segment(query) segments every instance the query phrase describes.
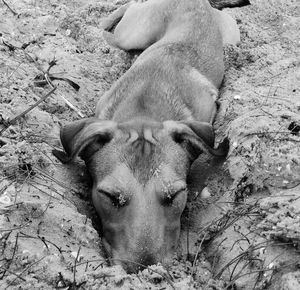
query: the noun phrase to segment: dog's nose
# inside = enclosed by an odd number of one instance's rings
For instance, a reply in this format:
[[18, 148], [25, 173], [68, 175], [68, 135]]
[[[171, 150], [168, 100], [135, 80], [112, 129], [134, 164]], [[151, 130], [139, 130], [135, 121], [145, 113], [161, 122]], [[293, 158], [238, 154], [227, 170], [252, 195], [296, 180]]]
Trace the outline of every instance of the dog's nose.
[[145, 265], [146, 266], [152, 265], [156, 263], [156, 259], [154, 255], [150, 253], [146, 253], [142, 256], [141, 260], [141, 264]]
[[121, 262], [123, 267], [127, 273], [136, 273], [141, 270], [145, 269], [146, 267], [157, 263], [157, 260], [153, 254], [149, 253], [145, 253], [140, 257], [131, 261], [129, 260], [124, 260]]

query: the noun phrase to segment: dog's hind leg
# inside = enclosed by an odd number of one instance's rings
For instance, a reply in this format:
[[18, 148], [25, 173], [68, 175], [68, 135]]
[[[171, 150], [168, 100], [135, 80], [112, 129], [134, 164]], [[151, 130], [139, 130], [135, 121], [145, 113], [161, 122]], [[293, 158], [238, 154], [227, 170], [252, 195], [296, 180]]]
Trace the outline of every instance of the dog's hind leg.
[[100, 25], [100, 27], [107, 31], [111, 31], [120, 21], [124, 15], [126, 11], [132, 3], [131, 2], [124, 5], [123, 5], [111, 13], [108, 17], [104, 19]]
[[[143, 50], [145, 49], [158, 40], [163, 33], [166, 25], [164, 21], [163, 10], [164, 1], [158, 0], [149, 0], [145, 2], [130, 2], [120, 21], [116, 26], [114, 32], [104, 31], [104, 37], [109, 44], [124, 50]], [[120, 18], [120, 15], [116, 12], [114, 19]]]

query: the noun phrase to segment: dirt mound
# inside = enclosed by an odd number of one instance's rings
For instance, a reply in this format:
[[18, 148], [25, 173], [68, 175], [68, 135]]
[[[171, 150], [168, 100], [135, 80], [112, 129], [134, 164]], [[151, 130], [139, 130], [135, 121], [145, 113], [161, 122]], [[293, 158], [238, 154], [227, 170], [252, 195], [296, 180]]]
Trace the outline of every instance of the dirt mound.
[[[109, 267], [103, 254], [96, 215], [89, 200], [89, 180], [81, 161], [63, 166], [51, 153], [52, 148], [60, 148], [59, 135], [60, 125], [82, 117], [92, 116], [97, 100], [130, 66], [135, 56], [109, 47], [102, 38], [101, 20], [119, 6], [121, 2], [88, 0], [60, 1], [12, 1], [0, 3], [0, 135], [0, 289], [9, 289], [200, 289], [299, 289], [300, 281], [300, 203], [300, 97], [299, 40], [300, 7], [296, 0], [276, 1], [251, 0], [252, 6], [228, 10], [238, 21], [242, 37], [241, 45], [225, 48], [226, 75], [220, 96], [221, 105], [215, 124], [218, 141], [227, 135], [230, 141], [230, 151], [225, 164], [217, 164], [210, 160], [204, 160], [199, 168], [194, 167], [191, 174], [190, 199], [182, 220], [183, 228], [180, 248], [172, 266], [154, 265], [135, 275], [128, 275], [119, 266]], [[25, 115], [19, 115], [42, 98], [46, 99]], [[204, 171], [212, 173], [204, 183], [202, 175]], [[207, 199], [202, 199], [200, 193], [204, 186]], [[57, 87], [54, 92], [49, 82]]]

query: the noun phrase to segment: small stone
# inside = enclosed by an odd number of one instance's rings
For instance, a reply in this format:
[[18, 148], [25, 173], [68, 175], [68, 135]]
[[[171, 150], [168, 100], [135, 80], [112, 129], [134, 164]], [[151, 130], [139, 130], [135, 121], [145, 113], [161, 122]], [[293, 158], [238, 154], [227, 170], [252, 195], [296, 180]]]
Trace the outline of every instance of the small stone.
[[207, 187], [205, 187], [202, 191], [200, 195], [201, 197], [201, 198], [205, 199], [211, 197], [211, 193], [209, 191]]
[[3, 206], [8, 206], [12, 204], [12, 201], [10, 196], [4, 193], [0, 198], [0, 204], [5, 205]]
[[272, 269], [274, 267], [274, 263], [270, 263], [268, 266], [269, 269]]
[[67, 35], [65, 36], [70, 36], [71, 32], [70, 28], [69, 30], [68, 28], [65, 33]]
[[[78, 252], [71, 252], [71, 254], [76, 259], [76, 257], [77, 257], [77, 262], [80, 262], [83, 259], [83, 256], [82, 255], [78, 255]], [[79, 256], [77, 257], [77, 255]]]

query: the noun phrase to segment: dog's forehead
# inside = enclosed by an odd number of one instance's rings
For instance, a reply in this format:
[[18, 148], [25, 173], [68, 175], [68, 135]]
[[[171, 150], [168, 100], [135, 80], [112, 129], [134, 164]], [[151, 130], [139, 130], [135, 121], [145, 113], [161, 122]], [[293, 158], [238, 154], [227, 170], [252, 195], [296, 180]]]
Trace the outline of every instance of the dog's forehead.
[[[91, 165], [91, 170], [97, 175], [96, 179], [99, 181], [106, 176], [112, 175], [118, 175], [115, 169], [121, 164], [125, 166], [131, 174], [127, 176], [133, 176], [140, 184], [144, 185], [152, 179], [154, 175], [160, 174], [161, 178], [168, 178], [174, 175], [180, 176], [184, 175], [186, 160], [184, 152], [161, 127], [156, 124], [152, 125], [139, 124], [135, 126], [127, 126], [119, 127], [118, 133], [112, 141], [107, 144], [104, 148], [94, 155]], [[168, 168], [168, 170], [160, 171], [162, 164], [164, 164], [164, 168]]]
[[147, 127], [137, 130], [130, 128], [129, 133], [127, 130], [128, 137], [122, 151], [121, 161], [125, 163], [128, 168], [132, 171], [134, 176], [142, 183], [146, 183], [151, 177], [153, 172], [160, 164], [164, 158], [163, 157], [164, 152], [163, 151], [162, 145], [158, 139], [153, 128]]
[[133, 132], [139, 136], [137, 137], [145, 137], [147, 136], [147, 132], [155, 133], [160, 131], [163, 129], [163, 125], [161, 122], [151, 121], [146, 119], [142, 119], [136, 118], [136, 119], [118, 124], [118, 129], [123, 133], [131, 134]]
[[[183, 150], [177, 150], [175, 143], [168, 144], [159, 142], [155, 144], [151, 143], [146, 140], [139, 139], [127, 147], [126, 153], [124, 156], [125, 162], [128, 167], [133, 173], [133, 174], [141, 183], [145, 184], [149, 181], [155, 176], [160, 175], [161, 178], [169, 178], [174, 175], [179, 176], [185, 176], [187, 167], [187, 156], [185, 155]], [[164, 170], [161, 170], [163, 165]]]

